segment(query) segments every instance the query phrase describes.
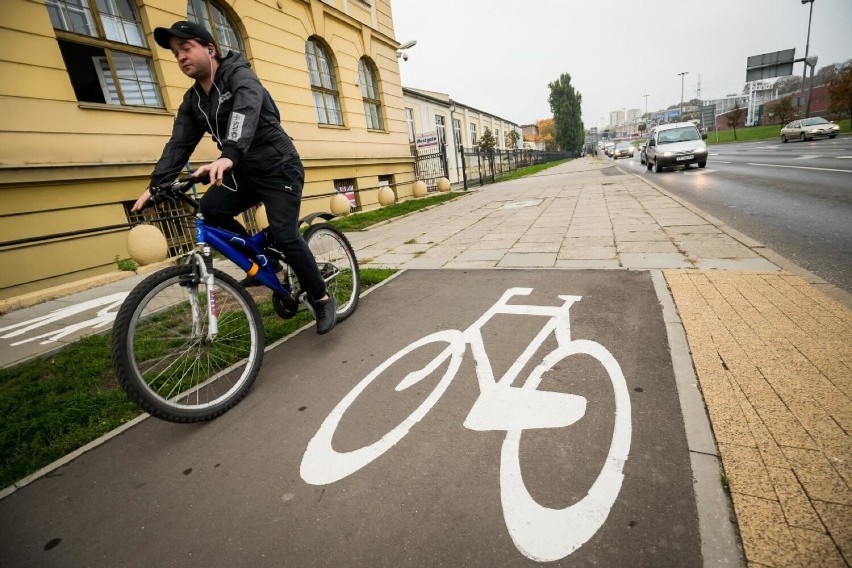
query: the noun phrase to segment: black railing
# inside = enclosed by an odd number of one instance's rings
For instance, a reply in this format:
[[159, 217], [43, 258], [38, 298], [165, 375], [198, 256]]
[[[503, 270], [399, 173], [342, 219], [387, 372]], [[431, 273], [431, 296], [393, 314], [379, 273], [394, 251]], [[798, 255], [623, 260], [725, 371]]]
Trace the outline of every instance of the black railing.
[[497, 149], [489, 151], [484, 151], [476, 147], [459, 149], [464, 188], [468, 189], [470, 185], [477, 183], [481, 185], [498, 181], [501, 176], [521, 168], [533, 165], [575, 157], [574, 153], [568, 152], [552, 152], [524, 149]]

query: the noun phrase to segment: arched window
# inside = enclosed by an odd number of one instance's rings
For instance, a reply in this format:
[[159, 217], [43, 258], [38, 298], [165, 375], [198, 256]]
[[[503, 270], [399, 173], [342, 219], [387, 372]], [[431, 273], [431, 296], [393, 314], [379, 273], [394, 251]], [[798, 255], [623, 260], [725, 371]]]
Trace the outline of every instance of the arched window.
[[368, 129], [379, 130], [384, 130], [382, 115], [381, 102], [379, 99], [379, 92], [374, 68], [367, 58], [362, 58], [359, 62], [359, 78], [366, 119]]
[[159, 89], [151, 64], [152, 54], [146, 43], [141, 21], [131, 0], [101, 0], [91, 3], [86, 0], [46, 0], [46, 4], [77, 101], [117, 105], [163, 107]]
[[201, 24], [211, 33], [218, 43], [223, 57], [230, 51], [242, 53], [244, 49], [236, 27], [223, 10], [212, 0], [187, 0], [187, 19], [192, 22]]
[[326, 50], [318, 40], [308, 39], [306, 46], [306, 58], [316, 111], [318, 123], [322, 124], [343, 125], [343, 122], [333, 64]]

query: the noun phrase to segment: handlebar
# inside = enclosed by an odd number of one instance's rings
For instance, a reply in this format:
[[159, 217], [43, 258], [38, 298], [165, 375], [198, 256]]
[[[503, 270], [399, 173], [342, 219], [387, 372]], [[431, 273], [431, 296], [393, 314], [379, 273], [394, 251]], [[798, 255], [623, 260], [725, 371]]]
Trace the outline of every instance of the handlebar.
[[195, 184], [201, 183], [206, 185], [210, 183], [210, 175], [206, 173], [196, 178], [189, 174], [180, 175], [176, 180], [156, 186], [152, 186], [149, 190], [151, 194], [150, 203], [154, 204], [166, 201], [182, 201], [189, 204], [196, 212], [200, 204], [193, 198], [186, 194]]

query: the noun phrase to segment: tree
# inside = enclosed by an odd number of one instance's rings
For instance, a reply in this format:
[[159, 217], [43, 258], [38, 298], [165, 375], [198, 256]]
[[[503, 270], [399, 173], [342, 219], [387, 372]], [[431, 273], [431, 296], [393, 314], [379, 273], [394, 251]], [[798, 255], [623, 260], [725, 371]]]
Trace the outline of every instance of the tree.
[[727, 121], [727, 125], [733, 128], [734, 132], [734, 139], [737, 140], [736, 127], [741, 121], [744, 110], [740, 106], [738, 99], [734, 106], [732, 111], [728, 114]]
[[773, 111], [778, 118], [781, 124], [786, 124], [790, 118], [794, 115], [796, 109], [792, 106], [792, 96], [791, 95], [781, 99], [778, 104], [773, 107]]
[[548, 100], [554, 119], [556, 145], [564, 151], [570, 151], [579, 152], [584, 144], [584, 129], [581, 117], [581, 110], [582, 96], [571, 84], [571, 74], [563, 73], [557, 80], [549, 84], [550, 93]]
[[483, 134], [477, 142], [477, 145], [480, 151], [487, 154], [492, 152], [496, 146], [497, 141], [495, 137], [489, 128], [485, 126], [485, 130]]
[[553, 151], [557, 150], [557, 144], [555, 140], [555, 128], [554, 119], [550, 118], [551, 119], [544, 119], [537, 121], [539, 135], [536, 141], [539, 142], [543, 142], [546, 151]]
[[506, 135], [506, 147], [509, 149], [515, 149], [519, 146], [517, 144], [520, 136], [516, 130], [510, 130]]
[[830, 108], [831, 112], [841, 116], [847, 113], [852, 114], [852, 64], [845, 66], [828, 88], [829, 94], [831, 98]]

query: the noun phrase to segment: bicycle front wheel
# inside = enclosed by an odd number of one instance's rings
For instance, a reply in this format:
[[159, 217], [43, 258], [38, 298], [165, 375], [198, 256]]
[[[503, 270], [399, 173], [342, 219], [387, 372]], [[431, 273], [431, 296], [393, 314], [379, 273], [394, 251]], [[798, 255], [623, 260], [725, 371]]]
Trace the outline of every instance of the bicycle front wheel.
[[[203, 282], [197, 282], [194, 266], [184, 265], [165, 269], [151, 275], [132, 291], [119, 310], [113, 328], [111, 346], [113, 363], [118, 380], [129, 397], [144, 410], [161, 419], [176, 422], [194, 422], [212, 419], [233, 407], [246, 394], [259, 372], [264, 352], [264, 330], [259, 312], [253, 299], [233, 278], [218, 270], [213, 269], [215, 285], [209, 291]], [[208, 301], [213, 303], [219, 331], [213, 336], [209, 332]]]
[[361, 287], [359, 267], [353, 248], [344, 234], [331, 225], [325, 223], [311, 226], [305, 234], [305, 240], [316, 260], [319, 269], [326, 283], [328, 295], [334, 295], [338, 302], [337, 321], [342, 321], [351, 315], [357, 307]]

